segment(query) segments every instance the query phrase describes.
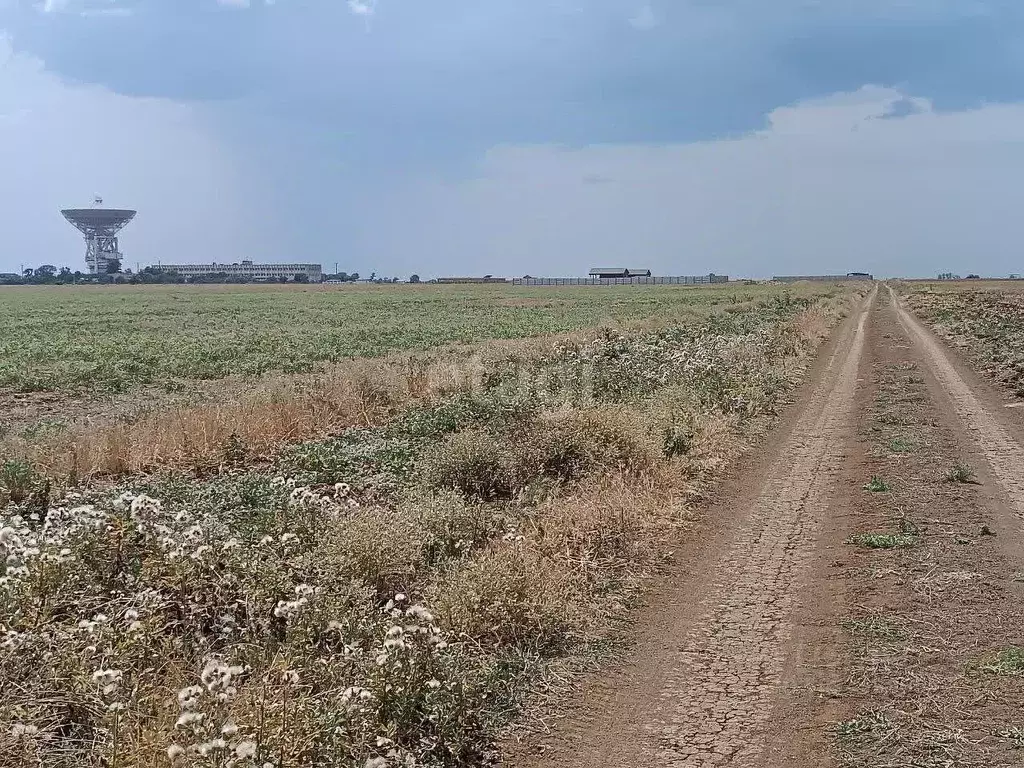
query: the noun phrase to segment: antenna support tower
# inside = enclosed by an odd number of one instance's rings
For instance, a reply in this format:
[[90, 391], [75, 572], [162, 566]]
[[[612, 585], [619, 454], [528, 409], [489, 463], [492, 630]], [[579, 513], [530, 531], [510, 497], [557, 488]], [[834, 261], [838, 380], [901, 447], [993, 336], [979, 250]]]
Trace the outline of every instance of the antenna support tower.
[[98, 197], [93, 201], [96, 207], [80, 209], [65, 209], [61, 211], [65, 219], [85, 235], [86, 245], [86, 262], [90, 274], [106, 274], [111, 261], [121, 262], [123, 258], [119, 250], [117, 233], [135, 217], [136, 210], [110, 209], [101, 207], [104, 201]]

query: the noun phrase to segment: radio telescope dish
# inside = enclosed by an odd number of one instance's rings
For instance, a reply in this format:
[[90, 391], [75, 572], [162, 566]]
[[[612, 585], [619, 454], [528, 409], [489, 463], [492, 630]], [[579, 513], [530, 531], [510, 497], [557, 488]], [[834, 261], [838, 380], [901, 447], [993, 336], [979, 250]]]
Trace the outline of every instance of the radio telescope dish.
[[[106, 274], [109, 262], [122, 260], [118, 242], [117, 233], [135, 217], [137, 211], [120, 209], [89, 208], [85, 209], [65, 209], [61, 211], [65, 219], [85, 235], [87, 247], [86, 261], [90, 274]], [[98, 204], [102, 200], [97, 198]]]

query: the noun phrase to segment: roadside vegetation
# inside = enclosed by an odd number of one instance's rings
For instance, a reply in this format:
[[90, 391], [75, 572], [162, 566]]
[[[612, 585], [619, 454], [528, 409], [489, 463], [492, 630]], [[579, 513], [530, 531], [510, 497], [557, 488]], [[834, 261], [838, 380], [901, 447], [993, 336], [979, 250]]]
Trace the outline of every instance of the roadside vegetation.
[[959, 285], [925, 284], [910, 284], [901, 289], [907, 293], [908, 306], [986, 375], [992, 378], [1020, 397], [1024, 397], [1024, 285], [989, 284], [981, 289]]
[[6, 563], [0, 586], [0, 752], [11, 765], [204, 766], [465, 766], [490, 759], [496, 734], [510, 722], [527, 692], [570, 661], [600, 652], [626, 614], [624, 606], [669, 554], [673, 535], [691, 516], [693, 503], [752, 437], [766, 428], [828, 330], [845, 311], [853, 294], [834, 290], [806, 296], [780, 291], [761, 297], [629, 332], [610, 330], [478, 358], [473, 373], [419, 398], [387, 400], [388, 380], [365, 379], [364, 405], [379, 386], [388, 407], [329, 436], [257, 446], [241, 431], [224, 436], [216, 463], [171, 462], [141, 475], [127, 466], [101, 484], [76, 485], [23, 458], [7, 458], [0, 476], [0, 552]]

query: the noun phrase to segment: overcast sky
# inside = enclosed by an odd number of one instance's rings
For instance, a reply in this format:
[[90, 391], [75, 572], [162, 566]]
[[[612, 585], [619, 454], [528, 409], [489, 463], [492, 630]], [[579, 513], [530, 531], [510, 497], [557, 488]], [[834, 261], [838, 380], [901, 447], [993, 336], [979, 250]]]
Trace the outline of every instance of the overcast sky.
[[1024, 272], [1024, 225], [1019, 190], [1024, 174], [1024, 2], [1014, 0], [331, 0], [0, 0], [0, 272], [45, 262], [84, 270], [84, 245], [58, 209], [89, 204], [97, 193], [110, 205], [140, 211], [121, 237], [127, 265], [192, 261], [281, 260], [317, 262], [367, 274], [580, 275], [592, 266], [648, 266], [658, 274], [722, 273], [748, 276], [869, 270], [881, 275]]

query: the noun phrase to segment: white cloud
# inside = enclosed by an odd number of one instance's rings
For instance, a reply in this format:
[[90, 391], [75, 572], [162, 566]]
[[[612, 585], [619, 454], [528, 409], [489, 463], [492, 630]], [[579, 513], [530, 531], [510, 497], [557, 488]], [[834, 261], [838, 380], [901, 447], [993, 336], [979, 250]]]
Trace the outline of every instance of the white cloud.
[[118, 0], [43, 0], [35, 5], [40, 11], [46, 14], [73, 13], [82, 16], [129, 16], [134, 12], [133, 8], [119, 4]]
[[227, 7], [245, 9], [250, 7], [250, 0], [217, 0], [218, 4]]
[[347, 4], [350, 11], [354, 14], [360, 16], [370, 16], [374, 14], [376, 9], [376, 0], [347, 0]]
[[[1019, 254], [1024, 222], [1018, 211], [1018, 170], [1024, 163], [1024, 105], [994, 105], [956, 113], [935, 112], [927, 101], [888, 88], [866, 87], [856, 92], [775, 109], [766, 129], [735, 139], [686, 144], [593, 146], [576, 149], [540, 145], [495, 147], [485, 155], [475, 178], [459, 181], [424, 180], [387, 195], [388, 204], [367, 215], [366, 245], [396, 260], [444, 254], [448, 270], [500, 274], [582, 274], [596, 263], [638, 263], [664, 274], [719, 273], [760, 276], [783, 272], [842, 272], [865, 269], [876, 273], [929, 275], [946, 270], [1002, 274], [1024, 271]], [[881, 119], [894, 104], [910, 98], [916, 111], [904, 117]], [[427, 271], [422, 261], [407, 266]]]

